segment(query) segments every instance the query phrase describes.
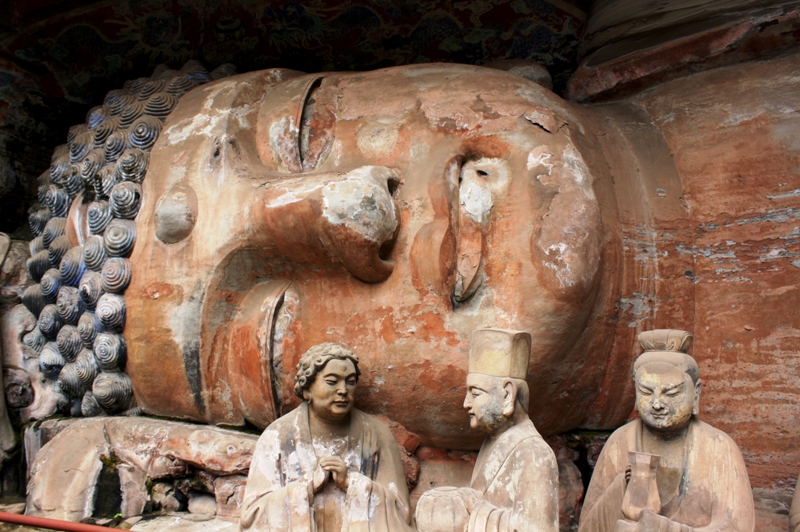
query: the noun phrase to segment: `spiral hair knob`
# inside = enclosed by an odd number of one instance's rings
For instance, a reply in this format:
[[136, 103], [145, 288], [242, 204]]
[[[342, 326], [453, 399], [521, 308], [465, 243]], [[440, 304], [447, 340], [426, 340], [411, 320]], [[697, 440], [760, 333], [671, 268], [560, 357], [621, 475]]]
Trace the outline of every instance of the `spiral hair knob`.
[[37, 354], [40, 353], [44, 346], [47, 342], [46, 338], [42, 334], [38, 327], [23, 336], [22, 341], [24, 345], [34, 350]]
[[51, 216], [56, 217], [66, 217], [67, 213], [68, 213], [71, 201], [69, 195], [66, 190], [56, 185], [50, 185], [47, 189], [44, 203], [50, 212]]
[[59, 291], [56, 305], [59, 316], [64, 323], [71, 324], [77, 324], [85, 308], [78, 289], [71, 286], [62, 286]]
[[57, 335], [56, 342], [59, 351], [64, 358], [69, 362], [74, 362], [83, 345], [80, 335], [76, 326], [72, 325], [66, 325], [61, 328]]
[[95, 340], [93, 352], [98, 366], [101, 370], [111, 372], [120, 371], [124, 370], [127, 358], [127, 350], [125, 341], [123, 336], [119, 334], [107, 333], [99, 333]]
[[149, 161], [149, 152], [134, 148], [129, 148], [123, 152], [118, 161], [117, 166], [117, 174], [121, 181], [130, 181], [136, 183], [140, 183], [143, 181]]
[[94, 133], [84, 128], [81, 132], [76, 135], [72, 142], [68, 142], [70, 153], [69, 159], [72, 164], [79, 163], [89, 152], [94, 146]]
[[177, 103], [178, 99], [173, 95], [166, 92], [160, 92], [151, 96], [147, 101], [145, 105], [145, 114], [163, 119], [171, 112]]
[[58, 381], [63, 392], [70, 398], [79, 398], [83, 396], [85, 390], [77, 371], [76, 364], [66, 363], [62, 368], [58, 375]]
[[62, 258], [60, 263], [59, 272], [62, 283], [71, 286], [77, 286], [82, 276], [86, 269], [83, 257], [83, 250], [81, 246], [76, 246], [69, 249]]
[[83, 348], [79, 353], [75, 361], [75, 368], [82, 385], [87, 389], [91, 389], [94, 380], [99, 372], [96, 360], [91, 349]]
[[48, 379], [55, 380], [66, 362], [53, 342], [48, 342], [43, 348], [39, 358], [39, 367], [42, 374]]
[[183, 75], [178, 75], [169, 81], [166, 87], [166, 92], [179, 97], [192, 89], [196, 86], [196, 83]]
[[94, 235], [86, 239], [83, 251], [83, 259], [86, 265], [90, 270], [100, 272], [107, 257], [102, 236]]
[[38, 237], [42, 235], [47, 223], [50, 218], [49, 209], [40, 209], [30, 214], [29, 219], [29, 225], [34, 235]]
[[119, 181], [116, 172], [116, 165], [112, 164], [107, 164], [100, 168], [97, 172], [94, 183], [94, 187], [96, 196], [101, 199], [108, 199], [112, 189]]
[[44, 246], [48, 248], [55, 239], [65, 234], [66, 224], [66, 218], [60, 217], [55, 217], [48, 220], [43, 230], [42, 235]]
[[51, 267], [58, 269], [60, 266], [61, 260], [66, 253], [70, 248], [70, 243], [69, 239], [66, 235], [62, 235], [54, 240], [50, 245], [48, 251], [48, 260]]
[[104, 107], [108, 108], [111, 116], [116, 116], [122, 113], [127, 105], [136, 101], [136, 97], [131, 95], [125, 90], [111, 90], [106, 96], [104, 100]]
[[81, 299], [86, 307], [90, 309], [94, 309], [101, 295], [104, 293], [102, 285], [102, 277], [100, 273], [93, 271], [87, 271], [81, 278], [78, 288]]
[[128, 146], [128, 137], [125, 131], [117, 129], [106, 138], [104, 146], [104, 153], [106, 162], [115, 162], [121, 154]]
[[94, 130], [111, 117], [109, 109], [102, 106], [95, 106], [87, 112], [86, 120], [87, 126], [89, 130]]
[[101, 296], [97, 303], [95, 313], [103, 329], [110, 332], [122, 332], [126, 319], [126, 307], [124, 299], [121, 295], [108, 293]]
[[55, 303], [57, 299], [59, 291], [61, 287], [61, 279], [59, 271], [54, 268], [51, 268], [45, 272], [40, 281], [40, 286], [41, 294], [48, 303]]
[[91, 312], [86, 312], [79, 318], [78, 325], [78, 331], [84, 346], [91, 349], [93, 346], [95, 338], [99, 332], [102, 332], [103, 328], [99, 320], [95, 314]]
[[91, 391], [87, 391], [84, 395], [81, 402], [81, 415], [84, 417], [93, 417], [107, 415], [107, 413], [98, 403]]
[[43, 250], [27, 259], [26, 264], [30, 275], [34, 281], [39, 282], [50, 267], [49, 250]]
[[114, 219], [105, 230], [103, 238], [107, 255], [114, 257], [128, 257], [132, 251], [136, 238], [136, 231], [134, 222], [130, 220]]
[[115, 413], [132, 408], [134, 399], [133, 398], [132, 384], [129, 377], [126, 373], [122, 372], [109, 373], [101, 372], [97, 377], [93, 383], [92, 392], [99, 405], [105, 410], [111, 413]]
[[144, 114], [144, 104], [138, 101], [134, 101], [126, 105], [119, 117], [119, 127], [122, 129], [128, 128], [132, 124]]
[[130, 283], [132, 275], [131, 263], [128, 259], [118, 257], [114, 257], [107, 260], [102, 271], [102, 289], [111, 293], [123, 293]]
[[154, 145], [163, 126], [162, 119], [152, 116], [143, 116], [131, 126], [129, 137], [131, 147], [137, 148], [143, 150], [148, 150]]
[[138, 213], [140, 207], [142, 192], [141, 186], [135, 182], [125, 181], [115, 185], [111, 191], [109, 199], [109, 203], [112, 213], [116, 217], [126, 219], [134, 219]]
[[112, 216], [108, 202], [104, 200], [90, 202], [87, 212], [87, 223], [91, 234], [96, 235], [101, 235], [112, 220]]
[[36, 317], [38, 317], [43, 309], [48, 303], [45, 299], [41, 291], [41, 286], [38, 284], [27, 287], [23, 293], [22, 300], [23, 305]]

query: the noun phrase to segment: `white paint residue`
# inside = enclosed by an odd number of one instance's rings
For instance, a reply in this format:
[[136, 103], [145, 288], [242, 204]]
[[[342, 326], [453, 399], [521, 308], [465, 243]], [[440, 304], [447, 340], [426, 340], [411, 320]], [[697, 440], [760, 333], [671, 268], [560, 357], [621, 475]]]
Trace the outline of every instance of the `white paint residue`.
[[214, 110], [208, 113], [194, 115], [191, 120], [183, 120], [171, 126], [163, 132], [171, 146], [185, 141], [189, 138], [197, 135], [202, 136], [213, 136], [215, 130], [227, 114], [227, 110], [224, 114], [218, 110]]
[[569, 171], [587, 199], [594, 200], [595, 196], [592, 186], [592, 178], [589, 170], [579, 154], [572, 145], [566, 147], [563, 153], [563, 159], [565, 168]]
[[473, 170], [471, 173], [462, 172], [462, 182], [459, 189], [459, 200], [465, 211], [473, 221], [480, 224], [486, 220], [493, 205], [492, 195], [485, 183], [477, 179], [477, 176]]
[[553, 165], [547, 162], [552, 156], [551, 154], [547, 153], [536, 153], [537, 150], [534, 150], [529, 153], [526, 166], [529, 171], [532, 170], [538, 166], [543, 166], [547, 168], [548, 174], [552, 171]]
[[553, 258], [553, 261], [544, 261], [543, 264], [546, 268], [553, 270], [562, 290], [575, 285], [575, 281], [569, 265], [570, 248], [567, 244], [563, 243], [554, 244], [548, 247], [545, 251], [546, 255]]
[[287, 116], [272, 123], [269, 128], [269, 143], [271, 148], [276, 155], [281, 153], [279, 145], [281, 141], [285, 141], [287, 135], [291, 138], [298, 138], [299, 131], [297, 126], [294, 122], [293, 117]]
[[387, 184], [389, 179], [397, 179], [396, 173], [386, 167], [374, 166], [364, 166], [349, 172], [344, 179], [327, 184], [322, 190], [323, 202], [323, 216], [333, 225], [345, 225], [361, 234], [365, 238], [376, 243], [383, 243], [393, 235], [398, 225], [395, 213], [394, 201], [388, 189]]

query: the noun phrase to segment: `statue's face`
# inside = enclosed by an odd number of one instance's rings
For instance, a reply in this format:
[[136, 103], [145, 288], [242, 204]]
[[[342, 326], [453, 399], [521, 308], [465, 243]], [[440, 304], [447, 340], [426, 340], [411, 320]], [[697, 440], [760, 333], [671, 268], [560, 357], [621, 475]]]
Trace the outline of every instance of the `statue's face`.
[[669, 364], [647, 364], [638, 369], [635, 376], [636, 388], [636, 407], [645, 425], [653, 431], [667, 433], [679, 431], [687, 427], [690, 421], [699, 401], [699, 391], [688, 374]]
[[478, 373], [469, 373], [467, 380], [467, 391], [463, 406], [469, 413], [471, 428], [480, 430], [489, 433], [493, 433], [506, 424], [507, 418], [503, 415], [504, 397], [503, 379]]
[[313, 413], [320, 419], [330, 422], [340, 422], [346, 418], [353, 406], [357, 381], [356, 370], [353, 362], [349, 360], [331, 359], [316, 376], [309, 388], [304, 391], [304, 397]]

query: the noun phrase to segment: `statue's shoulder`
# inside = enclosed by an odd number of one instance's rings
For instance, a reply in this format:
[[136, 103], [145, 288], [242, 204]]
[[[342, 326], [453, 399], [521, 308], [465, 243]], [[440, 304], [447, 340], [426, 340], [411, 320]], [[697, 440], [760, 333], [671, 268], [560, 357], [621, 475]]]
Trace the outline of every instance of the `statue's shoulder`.
[[641, 420], [637, 418], [616, 429], [609, 437], [603, 448], [612, 448], [621, 447], [624, 449], [636, 450], [636, 445], [637, 435], [641, 429]]
[[[302, 415], [308, 411], [303, 408], [303, 403], [301, 405], [272, 422], [264, 431], [261, 436], [263, 436], [269, 433], [278, 433], [282, 434], [290, 431], [294, 431], [297, 426], [297, 423], [301, 421]], [[306, 423], [307, 421], [307, 413], [306, 415]]]
[[722, 446], [734, 449], [740, 454], [739, 448], [735, 441], [725, 432], [710, 425], [698, 419], [694, 419], [692, 429], [695, 442], [704, 442], [708, 444], [712, 443], [716, 446]]

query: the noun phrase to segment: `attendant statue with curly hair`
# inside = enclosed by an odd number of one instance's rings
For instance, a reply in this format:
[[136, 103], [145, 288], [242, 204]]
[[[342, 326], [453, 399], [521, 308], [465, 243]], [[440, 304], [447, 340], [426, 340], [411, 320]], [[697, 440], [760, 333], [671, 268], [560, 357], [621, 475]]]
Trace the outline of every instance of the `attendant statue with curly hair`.
[[387, 427], [375, 418], [353, 407], [356, 387], [360, 373], [357, 355], [334, 343], [323, 343], [310, 348], [301, 358], [297, 366], [294, 393], [303, 400], [299, 407], [272, 423], [264, 432], [258, 441], [251, 465], [241, 512], [240, 527], [245, 530], [337, 532], [341, 530], [380, 531], [412, 530], [408, 494], [398, 446]]

